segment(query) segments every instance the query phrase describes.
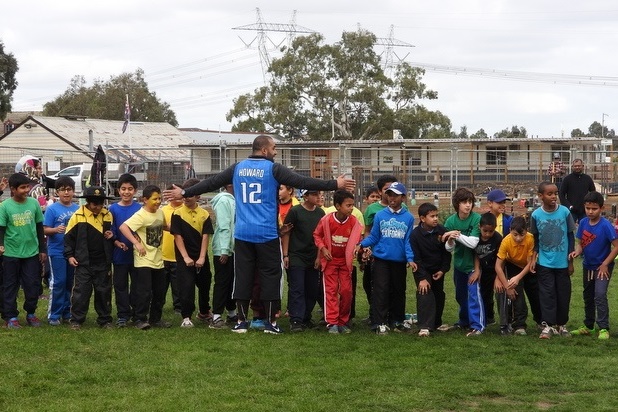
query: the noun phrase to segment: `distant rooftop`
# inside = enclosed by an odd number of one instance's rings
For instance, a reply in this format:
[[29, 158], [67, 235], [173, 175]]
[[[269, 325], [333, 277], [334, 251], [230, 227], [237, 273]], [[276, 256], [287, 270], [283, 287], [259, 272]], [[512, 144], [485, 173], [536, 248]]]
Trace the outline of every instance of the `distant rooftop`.
[[[30, 127], [38, 125], [83, 152], [90, 152], [90, 143], [89, 134], [92, 130], [94, 148], [100, 144], [111, 158], [116, 158], [117, 161], [129, 161], [184, 160], [189, 158], [189, 152], [184, 149], [179, 149], [179, 145], [186, 145], [191, 143], [191, 139], [175, 127], [165, 122], [131, 122], [126, 132], [122, 132], [123, 121], [95, 119], [91, 119], [80, 116], [50, 117], [30, 115], [19, 126]], [[2, 137], [9, 137], [15, 130]]]
[[192, 144], [202, 144], [206, 145], [215, 144], [220, 144], [220, 142], [224, 141], [229, 144], [235, 144], [252, 143], [255, 138], [260, 135], [265, 134], [272, 137], [277, 142], [281, 141], [281, 137], [275, 134], [248, 132], [232, 132], [220, 131], [204, 130], [197, 128], [179, 128], [179, 130], [192, 140]]

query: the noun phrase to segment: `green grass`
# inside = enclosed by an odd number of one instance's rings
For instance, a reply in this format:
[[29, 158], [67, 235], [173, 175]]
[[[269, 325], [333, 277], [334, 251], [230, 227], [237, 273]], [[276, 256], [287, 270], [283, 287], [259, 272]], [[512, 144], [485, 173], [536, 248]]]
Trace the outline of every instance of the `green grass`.
[[[500, 337], [497, 326], [491, 326], [481, 337], [469, 338], [458, 332], [438, 333], [424, 340], [412, 334], [374, 335], [358, 320], [352, 334], [331, 336], [323, 330], [275, 336], [251, 331], [245, 335], [236, 335], [227, 330], [212, 330], [200, 325], [193, 329], [179, 329], [180, 316], [172, 314], [169, 301], [163, 318], [174, 321], [173, 329], [140, 331], [133, 328], [102, 330], [94, 325], [94, 312], [90, 311], [87, 323], [81, 331], [72, 331], [66, 326], [0, 330], [0, 369], [2, 376], [0, 387], [0, 410], [15, 411], [121, 411], [180, 411], [199, 410], [222, 411], [338, 411], [481, 410], [585, 410], [592, 406], [598, 410], [618, 410], [618, 398], [612, 396], [618, 368], [618, 357], [613, 356], [618, 344], [618, 335], [605, 343], [589, 337], [538, 339], [538, 334], [530, 328], [530, 336]], [[580, 268], [574, 276], [570, 327], [579, 327], [583, 318]], [[448, 281], [446, 321], [451, 323], [457, 318], [452, 283]], [[359, 318], [365, 317], [367, 312], [363, 294], [359, 287], [358, 308]], [[411, 285], [408, 290], [408, 312], [414, 312], [414, 296]], [[41, 300], [38, 314], [43, 320], [47, 303]], [[610, 289], [610, 308], [617, 303]], [[280, 321], [287, 332], [288, 321]]]

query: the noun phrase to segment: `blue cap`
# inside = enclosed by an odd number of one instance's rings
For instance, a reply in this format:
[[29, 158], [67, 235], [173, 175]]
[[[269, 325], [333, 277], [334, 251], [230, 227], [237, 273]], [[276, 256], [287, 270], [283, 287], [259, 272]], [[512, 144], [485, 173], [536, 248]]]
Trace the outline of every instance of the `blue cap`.
[[502, 190], [498, 189], [495, 189], [490, 191], [487, 195], [487, 201], [495, 202], [499, 203], [508, 200], [510, 200], [507, 196]]
[[399, 195], [406, 195], [407, 193], [405, 186], [402, 183], [398, 182], [394, 182], [385, 190], [387, 191], [391, 191]]

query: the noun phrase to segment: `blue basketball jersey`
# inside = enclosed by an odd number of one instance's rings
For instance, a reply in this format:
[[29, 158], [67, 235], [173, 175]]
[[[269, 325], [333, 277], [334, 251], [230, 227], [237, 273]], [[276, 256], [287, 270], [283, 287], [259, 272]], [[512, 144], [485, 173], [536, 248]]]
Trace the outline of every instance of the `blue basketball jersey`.
[[234, 194], [236, 202], [236, 209], [235, 238], [243, 241], [255, 243], [263, 243], [278, 238], [278, 223], [277, 219], [278, 213], [278, 194], [279, 184], [273, 175], [273, 162], [265, 158], [248, 158], [238, 163], [235, 168], [233, 178]]

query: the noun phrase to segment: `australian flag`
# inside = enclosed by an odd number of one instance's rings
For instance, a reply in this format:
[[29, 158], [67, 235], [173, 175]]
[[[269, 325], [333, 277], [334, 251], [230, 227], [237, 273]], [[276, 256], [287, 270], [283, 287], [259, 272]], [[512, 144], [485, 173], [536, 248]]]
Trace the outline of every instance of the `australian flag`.
[[125, 133], [129, 124], [130, 120], [130, 107], [129, 103], [128, 94], [126, 96], [125, 110], [124, 113], [124, 123], [122, 127], [122, 133]]

